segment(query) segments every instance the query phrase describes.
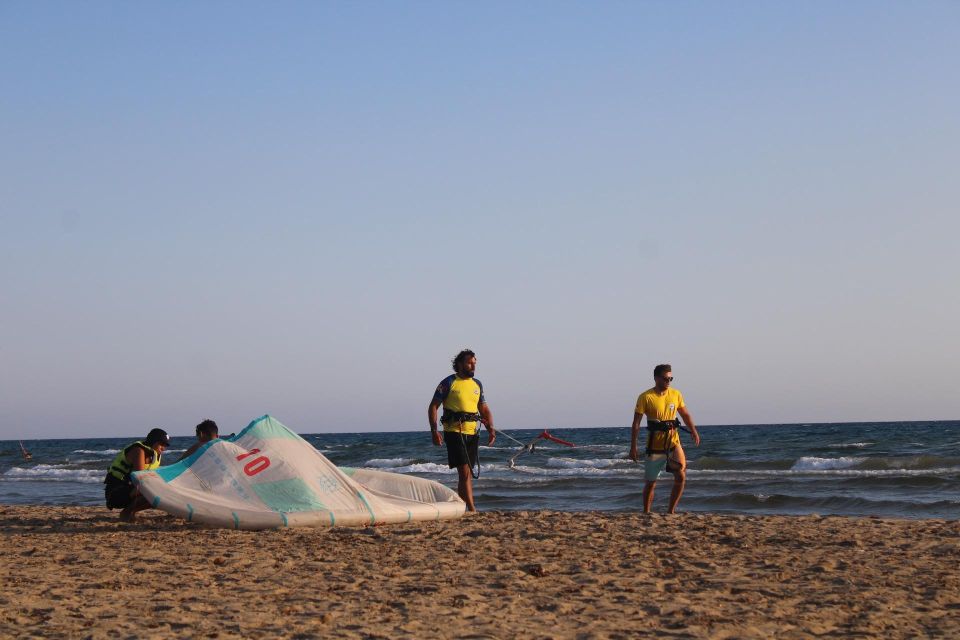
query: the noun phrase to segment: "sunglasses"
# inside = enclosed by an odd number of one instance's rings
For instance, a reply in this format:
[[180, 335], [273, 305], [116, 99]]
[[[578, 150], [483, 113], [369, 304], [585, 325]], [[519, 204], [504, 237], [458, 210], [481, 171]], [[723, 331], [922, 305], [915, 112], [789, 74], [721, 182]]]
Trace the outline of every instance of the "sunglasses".
[[672, 382], [674, 379], [674, 377], [670, 376], [662, 376], [662, 379], [668, 382]]

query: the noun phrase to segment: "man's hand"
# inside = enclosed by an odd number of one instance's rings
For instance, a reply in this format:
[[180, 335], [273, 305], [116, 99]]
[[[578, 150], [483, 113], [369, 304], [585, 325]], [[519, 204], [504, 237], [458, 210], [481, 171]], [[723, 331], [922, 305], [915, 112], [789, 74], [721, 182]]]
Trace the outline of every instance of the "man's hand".
[[443, 444], [443, 438], [441, 434], [438, 430], [431, 431], [431, 433], [434, 446], [439, 446]]
[[691, 435], [695, 446], [699, 446], [701, 441], [701, 439], [699, 433], [694, 429], [690, 430], [692, 431]]
[[488, 441], [487, 446], [492, 446], [496, 438], [496, 432], [492, 427], [487, 427], [488, 435]]
[[629, 455], [629, 459], [630, 459], [635, 462], [639, 461], [639, 457], [637, 448], [634, 445], [630, 450]]

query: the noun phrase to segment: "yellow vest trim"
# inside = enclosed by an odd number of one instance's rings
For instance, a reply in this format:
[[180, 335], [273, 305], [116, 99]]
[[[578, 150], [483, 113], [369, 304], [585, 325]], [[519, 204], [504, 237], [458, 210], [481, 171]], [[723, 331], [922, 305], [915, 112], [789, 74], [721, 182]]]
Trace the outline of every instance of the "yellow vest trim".
[[109, 469], [108, 474], [122, 481], [126, 481], [133, 469], [126, 459], [126, 453], [131, 448], [137, 446], [145, 450], [145, 454], [151, 456], [151, 460], [146, 463], [145, 470], [152, 470], [160, 467], [161, 454], [141, 441], [137, 441], [132, 444], [122, 449], [114, 459]]

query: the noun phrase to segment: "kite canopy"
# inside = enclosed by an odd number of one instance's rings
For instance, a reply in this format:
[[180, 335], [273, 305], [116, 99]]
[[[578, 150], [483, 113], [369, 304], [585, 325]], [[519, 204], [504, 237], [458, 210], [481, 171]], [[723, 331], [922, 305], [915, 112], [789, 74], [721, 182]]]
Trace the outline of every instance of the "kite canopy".
[[181, 462], [151, 471], [136, 472], [131, 475], [141, 493], [154, 507], [191, 521], [238, 529], [253, 529], [363, 525], [458, 518], [464, 514], [465, 504], [453, 490], [431, 480], [381, 471], [337, 467], [305, 440], [267, 414], [254, 421], [236, 436], [211, 440]]

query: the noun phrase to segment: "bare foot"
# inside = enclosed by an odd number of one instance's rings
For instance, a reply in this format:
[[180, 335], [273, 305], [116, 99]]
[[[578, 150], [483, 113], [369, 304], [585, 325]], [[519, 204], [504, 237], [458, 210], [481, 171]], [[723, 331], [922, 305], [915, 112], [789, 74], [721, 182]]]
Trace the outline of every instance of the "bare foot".
[[122, 509], [119, 515], [120, 521], [130, 523], [136, 522], [136, 514], [126, 509]]

